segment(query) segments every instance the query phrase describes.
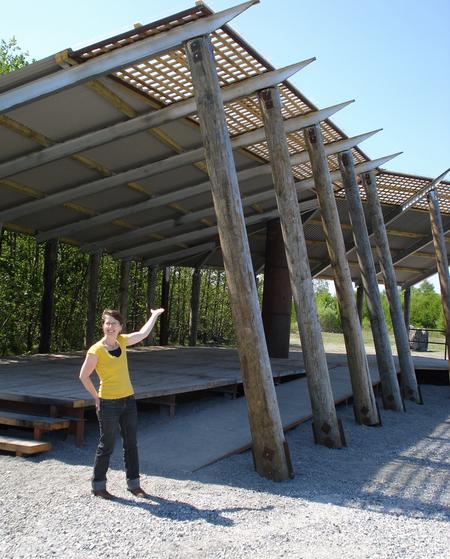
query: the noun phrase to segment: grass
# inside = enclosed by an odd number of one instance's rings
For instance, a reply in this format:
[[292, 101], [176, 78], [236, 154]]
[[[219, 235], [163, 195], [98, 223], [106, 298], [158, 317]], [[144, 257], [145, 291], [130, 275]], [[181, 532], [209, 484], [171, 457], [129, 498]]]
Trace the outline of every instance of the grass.
[[[424, 352], [411, 351], [413, 355], [431, 357], [444, 359], [445, 345], [443, 345], [445, 341], [445, 337], [439, 333], [433, 332], [429, 336], [428, 350]], [[327, 352], [340, 351], [345, 351], [345, 346], [343, 334], [339, 333], [322, 332], [322, 337], [325, 348]], [[372, 333], [370, 329], [363, 329], [362, 331], [365, 346], [368, 353], [374, 353], [375, 351]], [[290, 342], [292, 346], [300, 345], [300, 339], [297, 330], [291, 332]], [[390, 342], [393, 353], [397, 354], [394, 336], [390, 332]]]

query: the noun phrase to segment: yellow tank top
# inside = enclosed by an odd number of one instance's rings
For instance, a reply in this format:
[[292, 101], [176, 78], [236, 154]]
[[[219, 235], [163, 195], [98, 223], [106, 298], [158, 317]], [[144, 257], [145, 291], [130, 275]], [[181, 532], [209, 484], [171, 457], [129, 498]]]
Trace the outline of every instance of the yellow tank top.
[[118, 357], [111, 355], [101, 341], [98, 342], [89, 348], [88, 354], [93, 354], [97, 356], [98, 360], [96, 367], [97, 374], [100, 380], [99, 397], [105, 399], [116, 399], [126, 397], [135, 394], [130, 380], [126, 352], [126, 338], [122, 335], [118, 335], [117, 340], [121, 350], [121, 355]]

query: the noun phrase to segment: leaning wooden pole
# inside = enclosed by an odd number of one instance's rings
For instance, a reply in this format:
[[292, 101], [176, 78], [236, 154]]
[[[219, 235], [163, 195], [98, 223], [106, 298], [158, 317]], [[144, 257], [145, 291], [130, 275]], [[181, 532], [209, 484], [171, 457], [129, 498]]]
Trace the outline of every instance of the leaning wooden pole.
[[386, 293], [388, 300], [400, 367], [402, 393], [404, 398], [417, 403], [422, 403], [415, 373], [414, 365], [410, 350], [407, 330], [405, 326], [397, 283], [382, 210], [377, 191], [375, 173], [372, 171], [361, 175], [366, 195], [376, 246], [376, 250], [384, 281]]
[[306, 371], [306, 375], [313, 416], [313, 423], [315, 442], [329, 447], [340, 448], [344, 445], [343, 436], [338, 423], [327, 363], [315, 301], [312, 279], [294, 179], [291, 166], [288, 146], [281, 108], [281, 101], [278, 88], [269, 88], [259, 92], [259, 96], [271, 166], [287, 261]]
[[434, 247], [436, 256], [437, 267], [441, 293], [441, 297], [444, 313], [446, 328], [446, 336], [447, 344], [450, 344], [450, 283], [447, 252], [446, 244], [439, 202], [436, 189], [432, 189], [427, 195]]
[[358, 316], [360, 324], [362, 325], [363, 321], [364, 309], [364, 288], [362, 284], [358, 284], [356, 290], [356, 303]]
[[201, 285], [201, 272], [200, 268], [195, 268], [192, 275], [192, 284], [190, 306], [190, 325], [189, 346], [195, 346], [197, 342], [198, 325], [199, 313], [200, 295]]
[[211, 42], [209, 37], [204, 36], [186, 42], [187, 59], [191, 72], [210, 181], [226, 275], [229, 288], [232, 311], [237, 340], [253, 445], [254, 464], [257, 472], [261, 475], [274, 480], [284, 480], [293, 476], [288, 447], [284, 436], [263, 329], [238, 183]]
[[56, 277], [58, 240], [50, 240], [45, 243], [44, 263], [43, 282], [43, 293], [41, 301], [40, 328], [40, 332], [39, 353], [49, 353], [51, 346], [51, 339], [54, 310], [54, 296]]
[[408, 287], [404, 289], [403, 294], [403, 312], [405, 327], [409, 333], [410, 323], [411, 300], [411, 291], [410, 287]]
[[[147, 281], [146, 304], [147, 316], [150, 316], [152, 309], [156, 308], [156, 290], [157, 282], [158, 266], [149, 266], [147, 270]], [[144, 341], [144, 345], [149, 346], [155, 345], [155, 335], [153, 330], [148, 337]]]
[[403, 403], [390, 343], [389, 336], [385, 319], [377, 280], [377, 276], [364, 213], [356, 177], [352, 152], [348, 150], [338, 154], [339, 165], [344, 187], [349, 214], [362, 281], [366, 296], [369, 314], [382, 390], [382, 399], [384, 408], [396, 411], [404, 411]]
[[88, 349], [94, 342], [96, 335], [97, 307], [98, 286], [99, 278], [99, 272], [101, 257], [101, 253], [94, 253], [89, 256], [89, 269], [88, 302], [86, 326], [86, 334], [85, 344]]
[[128, 313], [129, 289], [129, 285], [131, 262], [129, 259], [122, 259], [120, 263], [119, 295], [119, 310], [124, 320], [124, 327], [123, 331], [126, 332], [126, 328]]
[[304, 136], [311, 163], [316, 190], [321, 213], [322, 223], [328, 249], [330, 261], [333, 271], [343, 330], [353, 394], [355, 418], [357, 422], [367, 425], [380, 425], [380, 418], [374, 394], [361, 328], [359, 323], [349, 267], [336, 203], [335, 199], [320, 125], [316, 125], [305, 129]]

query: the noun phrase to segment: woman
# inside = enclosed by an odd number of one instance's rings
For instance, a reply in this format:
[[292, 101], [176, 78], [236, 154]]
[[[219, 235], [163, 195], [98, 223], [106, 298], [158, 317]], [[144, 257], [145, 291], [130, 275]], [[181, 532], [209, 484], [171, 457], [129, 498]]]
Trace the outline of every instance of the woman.
[[[145, 491], [140, 487], [137, 442], [137, 410], [134, 392], [129, 375], [126, 352], [126, 347], [136, 344], [146, 338], [153, 328], [159, 315], [165, 311], [161, 308], [151, 311], [151, 317], [137, 333], [121, 334], [124, 320], [117, 310], [106, 309], [102, 314], [104, 338], [89, 348], [84, 362], [81, 368], [79, 378], [94, 399], [100, 430], [100, 438], [96, 453], [92, 483], [93, 495], [108, 499], [114, 498], [106, 489], [106, 475], [118, 430], [123, 442], [124, 459], [128, 490], [137, 497], [146, 497]], [[95, 369], [100, 380], [98, 393], [90, 377]]]

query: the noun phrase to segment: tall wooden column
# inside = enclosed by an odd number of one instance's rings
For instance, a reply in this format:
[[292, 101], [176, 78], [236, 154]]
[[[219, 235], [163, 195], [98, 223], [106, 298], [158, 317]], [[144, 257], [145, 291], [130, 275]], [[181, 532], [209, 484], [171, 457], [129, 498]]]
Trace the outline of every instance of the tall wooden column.
[[100, 253], [96, 253], [89, 256], [89, 268], [88, 301], [85, 344], [88, 349], [94, 342], [96, 334], [97, 314], [97, 300], [98, 292], [99, 270], [101, 257]]
[[410, 287], [408, 287], [404, 289], [403, 294], [403, 312], [405, 327], [409, 333], [410, 321], [411, 299], [411, 291]]
[[[156, 293], [158, 266], [149, 266], [147, 270], [147, 284], [146, 301], [146, 305], [147, 317], [150, 317], [151, 311], [152, 309], [156, 308]], [[148, 337], [144, 341], [144, 345], [147, 346], [155, 345], [155, 335], [153, 330]]]
[[170, 268], [165, 266], [162, 270], [161, 297], [161, 307], [165, 309], [165, 312], [161, 315], [160, 322], [160, 345], [164, 346], [168, 345], [169, 339], [169, 315], [170, 311], [169, 306], [170, 282]]
[[[427, 196], [429, 208], [433, 240], [436, 257], [438, 274], [440, 286], [442, 303], [443, 307], [446, 326], [446, 336], [447, 344], [450, 344], [450, 282], [448, 266], [448, 261], [446, 244], [439, 203], [436, 190], [432, 189]], [[449, 349], [449, 356], [450, 354], [450, 346]]]
[[198, 324], [199, 310], [200, 296], [201, 280], [201, 272], [200, 268], [195, 268], [192, 275], [192, 285], [190, 307], [191, 314], [189, 343], [190, 346], [195, 346], [197, 341]]
[[391, 349], [389, 337], [381, 301], [374, 262], [362, 204], [356, 177], [352, 153], [348, 150], [338, 154], [339, 165], [345, 191], [349, 214], [363, 285], [367, 300], [369, 314], [382, 390], [383, 408], [398, 411], [404, 411], [402, 399]]
[[44, 263], [43, 282], [43, 293], [41, 301], [40, 332], [39, 353], [49, 353], [51, 346], [51, 335], [54, 310], [54, 292], [56, 279], [57, 261], [57, 253], [58, 241], [53, 239], [45, 243]]
[[274, 480], [285, 480], [293, 475], [288, 448], [284, 436], [264, 334], [238, 184], [231, 146], [214, 59], [213, 50], [209, 37], [204, 36], [188, 41], [186, 45], [186, 52], [191, 73], [205, 152], [225, 269], [229, 288], [232, 311], [237, 340], [253, 445], [254, 464], [257, 472], [261, 475]]
[[127, 319], [128, 315], [129, 288], [129, 285], [131, 262], [129, 259], [122, 259], [120, 265], [119, 297], [119, 310], [124, 320], [124, 326], [123, 331], [126, 332]]
[[359, 423], [367, 425], [380, 425], [380, 419], [373, 390], [361, 328], [358, 318], [351, 277], [341, 228], [323, 141], [320, 125], [316, 125], [306, 129], [304, 135], [307, 148], [309, 153], [325, 236], [335, 281], [336, 292], [338, 300], [352, 386], [355, 416]]
[[356, 303], [358, 316], [360, 324], [361, 325], [362, 325], [364, 312], [364, 288], [362, 284], [359, 284], [356, 289]]
[[292, 293], [282, 233], [279, 218], [268, 222], [266, 228], [266, 240], [263, 295], [262, 304], [262, 317], [265, 335], [269, 356], [275, 358], [289, 358], [290, 330], [291, 321]]
[[411, 355], [408, 336], [404, 321], [394, 268], [381, 206], [377, 193], [375, 173], [371, 171], [362, 175], [363, 184], [365, 189], [369, 210], [372, 220], [371, 224], [376, 244], [376, 250], [383, 276], [386, 293], [389, 303], [391, 316], [401, 373], [401, 387], [404, 398], [417, 403], [422, 403], [416, 379], [414, 366]]
[[306, 245], [298, 202], [281, 108], [281, 100], [278, 88], [270, 88], [259, 92], [259, 96], [270, 160], [286, 255], [305, 365], [310, 399], [313, 413], [315, 442], [331, 447], [342, 447], [344, 443], [337, 418], [317, 311], [315, 304], [315, 298]]

